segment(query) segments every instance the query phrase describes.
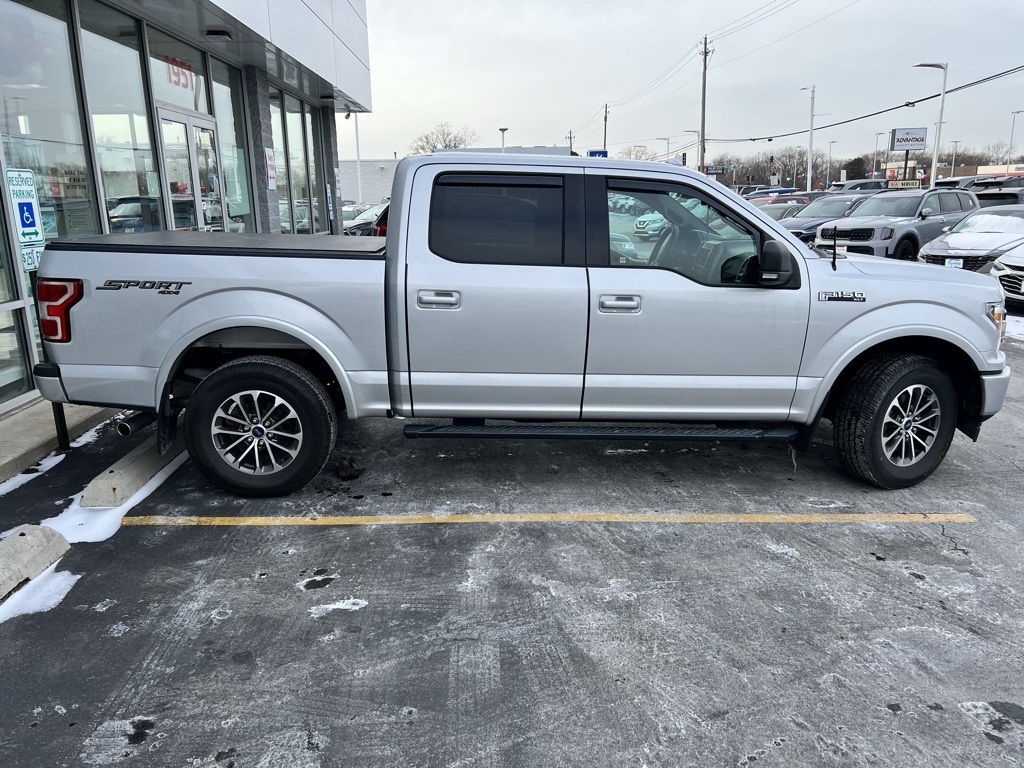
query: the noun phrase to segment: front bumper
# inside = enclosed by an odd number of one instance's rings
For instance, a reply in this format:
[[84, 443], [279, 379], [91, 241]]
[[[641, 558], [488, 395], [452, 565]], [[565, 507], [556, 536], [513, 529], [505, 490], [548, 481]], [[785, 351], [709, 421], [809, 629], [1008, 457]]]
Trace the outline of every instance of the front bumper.
[[1002, 371], [995, 373], [985, 373], [981, 375], [982, 393], [982, 400], [980, 416], [989, 417], [998, 412], [1002, 406], [1008, 390], [1011, 372], [1010, 367], [1004, 367]]
[[833, 246], [834, 245], [848, 253], [881, 257], [889, 257], [890, 255], [888, 244], [890, 241], [876, 243], [859, 241], [825, 240], [815, 237], [814, 242], [815, 247], [830, 253]]

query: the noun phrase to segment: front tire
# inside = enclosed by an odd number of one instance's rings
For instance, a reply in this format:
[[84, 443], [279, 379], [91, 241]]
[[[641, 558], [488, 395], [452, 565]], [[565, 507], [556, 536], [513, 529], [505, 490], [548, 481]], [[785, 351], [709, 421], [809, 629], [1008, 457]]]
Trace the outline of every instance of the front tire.
[[897, 260], [904, 260], [911, 261], [916, 259], [918, 249], [914, 242], [907, 237], [898, 243], [895, 249], [893, 258]]
[[958, 402], [956, 391], [949, 377], [934, 360], [925, 357], [890, 355], [868, 362], [850, 381], [842, 394], [833, 425], [835, 447], [844, 466], [851, 475], [879, 488], [894, 489], [910, 487], [927, 478], [941, 463], [951, 443], [956, 426]]
[[333, 448], [337, 432], [336, 414], [329, 395], [324, 386], [305, 369], [287, 360], [266, 356], [254, 356], [240, 359], [221, 366], [203, 380], [191, 395], [185, 413], [184, 425], [186, 448], [195, 465], [210, 482], [230, 492], [249, 497], [266, 497], [284, 495], [300, 489], [321, 471]]

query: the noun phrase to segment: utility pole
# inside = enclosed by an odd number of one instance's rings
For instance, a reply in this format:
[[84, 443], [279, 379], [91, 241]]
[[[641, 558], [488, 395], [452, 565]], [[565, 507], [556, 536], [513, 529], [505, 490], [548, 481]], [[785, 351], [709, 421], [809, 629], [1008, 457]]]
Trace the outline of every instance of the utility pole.
[[572, 154], [573, 150], [573, 131], [572, 133], [571, 129], [566, 137], [567, 138], [569, 142], [570, 154]]
[[603, 142], [602, 149], [607, 151], [607, 134], [608, 112], [608, 105], [606, 102], [604, 110], [604, 127]]
[[706, 92], [707, 64], [710, 53], [708, 46], [707, 36], [705, 35], [703, 39], [703, 47], [701, 52], [702, 60], [701, 112], [701, 120], [699, 140], [699, 149], [698, 170], [703, 174], [705, 166], [706, 133]]

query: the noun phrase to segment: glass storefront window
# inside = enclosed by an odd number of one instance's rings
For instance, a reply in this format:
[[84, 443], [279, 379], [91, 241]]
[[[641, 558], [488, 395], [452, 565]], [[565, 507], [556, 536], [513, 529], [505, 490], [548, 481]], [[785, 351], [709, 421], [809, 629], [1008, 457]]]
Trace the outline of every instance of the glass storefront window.
[[326, 192], [321, 181], [324, 179], [322, 146], [320, 137], [321, 133], [317, 110], [308, 105], [304, 105], [308, 157], [310, 198], [314, 213], [314, 219], [318, 225], [314, 231], [324, 231], [329, 230], [329, 222], [327, 214]]
[[290, 192], [293, 208], [295, 232], [299, 234], [308, 234], [316, 231], [318, 220], [315, 211], [312, 207], [306, 161], [302, 103], [296, 98], [285, 94], [285, 121], [287, 134]]
[[147, 32], [150, 60], [150, 77], [154, 99], [192, 111], [209, 114], [210, 110], [207, 97], [207, 76], [203, 55], [199, 50], [165, 34], [149, 26]]
[[21, 343], [22, 335], [19, 318], [20, 312], [0, 312], [0, 403], [33, 388], [30, 382], [23, 348]]
[[79, 100], [70, 49], [66, 6], [63, 0], [33, 0], [29, 3], [0, 0], [0, 93], [3, 103], [0, 128], [8, 168], [22, 168], [34, 171], [42, 227], [46, 239], [95, 234], [99, 231], [93, 184], [86, 160]]
[[142, 76], [139, 33], [135, 20], [94, 0], [80, 0], [80, 16], [82, 29], [84, 81], [89, 103], [100, 176], [105, 202], [102, 211], [107, 216], [111, 233], [153, 231], [164, 227], [158, 175], [155, 163]]
[[212, 86], [224, 183], [224, 195], [227, 211], [226, 230], [232, 232], [255, 232], [255, 220], [247, 162], [247, 144], [242, 89], [241, 72], [215, 59], [211, 59]]
[[291, 209], [292, 205], [288, 180], [283, 117], [282, 93], [274, 88], [270, 90], [270, 106], [277, 184], [277, 193], [279, 204], [282, 233], [293, 233]]

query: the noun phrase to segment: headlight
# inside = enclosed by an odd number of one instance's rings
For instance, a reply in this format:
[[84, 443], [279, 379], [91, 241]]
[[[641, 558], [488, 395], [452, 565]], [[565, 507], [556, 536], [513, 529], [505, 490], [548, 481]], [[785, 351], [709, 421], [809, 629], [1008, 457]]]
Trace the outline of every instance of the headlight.
[[993, 302], [986, 305], [987, 314], [990, 319], [996, 325], [998, 333], [998, 340], [1000, 344], [1004, 337], [1007, 323], [1007, 317], [1005, 308], [1002, 304]]
[[883, 227], [880, 231], [880, 239], [884, 240], [893, 239], [895, 231], [893, 227]]
[[1008, 267], [997, 259], [992, 263], [992, 268], [990, 274], [997, 276], [1010, 273], [1011, 271]]

